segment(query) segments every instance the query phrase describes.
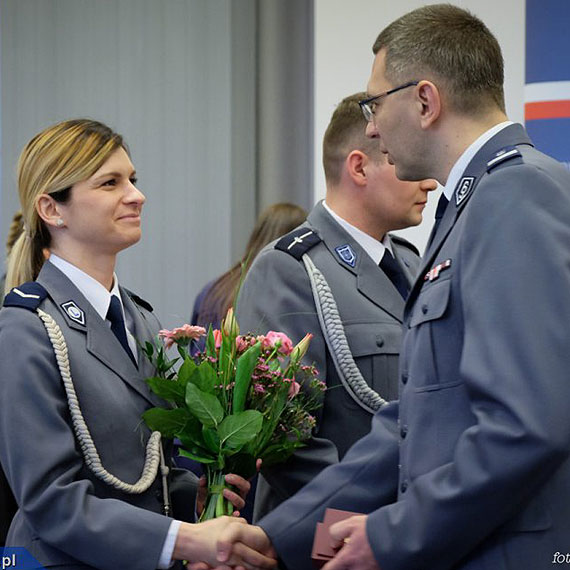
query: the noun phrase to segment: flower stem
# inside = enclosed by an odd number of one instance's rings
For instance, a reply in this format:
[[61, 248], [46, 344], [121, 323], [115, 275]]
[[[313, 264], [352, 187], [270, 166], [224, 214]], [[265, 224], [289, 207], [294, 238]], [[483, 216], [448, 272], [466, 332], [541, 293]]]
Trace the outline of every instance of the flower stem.
[[225, 482], [225, 473], [220, 470], [208, 470], [207, 474], [208, 490], [206, 502], [206, 506], [201, 515], [199, 521], [201, 522], [225, 515], [233, 513], [233, 506], [223, 495], [223, 490], [228, 487]]

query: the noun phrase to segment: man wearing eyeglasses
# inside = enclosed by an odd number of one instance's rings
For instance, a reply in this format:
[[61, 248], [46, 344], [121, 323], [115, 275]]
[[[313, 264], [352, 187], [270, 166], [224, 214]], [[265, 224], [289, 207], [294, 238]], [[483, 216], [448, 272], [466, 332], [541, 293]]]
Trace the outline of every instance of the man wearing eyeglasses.
[[[418, 278], [411, 290], [404, 313], [404, 337], [400, 360], [400, 400], [376, 413], [370, 434], [355, 444], [340, 463], [329, 468], [262, 521], [259, 530], [247, 532], [261, 542], [269, 537], [287, 569], [307, 569], [313, 528], [327, 506], [366, 513], [331, 526], [331, 534], [341, 549], [324, 570], [539, 570], [562, 562], [570, 549], [570, 374], [570, 174], [558, 163], [534, 149], [522, 126], [506, 121], [503, 93], [503, 63], [499, 44], [482, 22], [462, 9], [449, 5], [432, 5], [409, 12], [382, 31], [374, 44], [375, 57], [366, 100], [360, 102], [368, 121], [367, 135], [376, 139], [401, 179], [417, 180], [432, 176], [445, 186], [443, 199]], [[398, 478], [389, 476], [394, 463], [398, 463]], [[223, 538], [246, 540], [236, 535]]]
[[327, 387], [322, 408], [317, 411], [317, 426], [312, 439], [284, 464], [262, 470], [255, 499], [254, 520], [259, 519], [297, 491], [327, 466], [340, 460], [354, 442], [369, 432], [373, 413], [387, 401], [396, 399], [398, 394], [398, 362], [404, 302], [419, 265], [418, 252], [409, 242], [389, 232], [420, 224], [430, 190], [436, 189], [436, 181], [402, 182], [396, 178], [394, 168], [380, 151], [377, 141], [365, 136], [366, 122], [358, 105], [365, 93], [358, 93], [345, 98], [335, 109], [323, 139], [323, 162], [327, 189], [326, 198], [315, 206], [305, 223], [263, 250], [250, 268], [240, 292], [236, 312], [242, 329], [265, 333], [269, 330], [285, 331], [295, 343], [309, 331], [313, 336], [304, 362], [315, 365]]

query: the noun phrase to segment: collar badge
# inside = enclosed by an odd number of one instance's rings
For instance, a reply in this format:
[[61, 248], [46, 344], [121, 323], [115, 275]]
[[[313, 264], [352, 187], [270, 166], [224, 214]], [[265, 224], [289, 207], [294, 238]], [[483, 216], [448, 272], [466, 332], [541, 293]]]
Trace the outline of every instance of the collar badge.
[[458, 184], [455, 191], [455, 196], [456, 206], [458, 206], [468, 197], [474, 187], [475, 177], [463, 177]]
[[74, 301], [69, 301], [60, 305], [69, 318], [73, 321], [81, 325], [85, 326], [85, 314], [83, 310], [78, 307]]
[[355, 267], [357, 257], [349, 244], [347, 244], [334, 248], [341, 260], [353, 268]]

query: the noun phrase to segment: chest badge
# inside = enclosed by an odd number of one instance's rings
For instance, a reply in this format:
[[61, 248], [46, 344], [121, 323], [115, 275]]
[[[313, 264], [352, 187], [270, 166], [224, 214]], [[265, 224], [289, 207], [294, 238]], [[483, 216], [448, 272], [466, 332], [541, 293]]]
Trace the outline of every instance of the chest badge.
[[350, 267], [354, 268], [356, 263], [356, 259], [357, 259], [356, 255], [349, 244], [346, 244], [335, 248], [335, 250], [342, 261], [349, 265]]
[[78, 307], [74, 301], [69, 301], [61, 305], [62, 308], [71, 320], [81, 325], [85, 326], [85, 314], [83, 310]]
[[432, 281], [438, 278], [441, 272], [451, 266], [451, 259], [448, 259], [435, 266], [426, 273], [424, 277], [424, 281]]

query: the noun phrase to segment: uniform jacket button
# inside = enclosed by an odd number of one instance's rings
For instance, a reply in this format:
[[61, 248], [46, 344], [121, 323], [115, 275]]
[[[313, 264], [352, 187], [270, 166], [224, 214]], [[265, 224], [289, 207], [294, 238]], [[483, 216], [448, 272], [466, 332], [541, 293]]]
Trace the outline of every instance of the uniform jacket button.
[[408, 375], [404, 373], [401, 377], [402, 384], [407, 384], [408, 379]]
[[382, 336], [378, 335], [377, 337], [376, 335], [376, 343], [378, 347], [382, 347], [384, 344], [384, 339]]
[[426, 314], [428, 311], [428, 306], [429, 305], [426, 304], [422, 305], [421, 310], [423, 314]]
[[405, 439], [407, 435], [408, 431], [408, 427], [407, 425], [403, 425], [400, 430], [400, 435], [402, 439]]
[[401, 483], [400, 488], [401, 493], [405, 493], [408, 487], [408, 485], [406, 481], [405, 480]]

